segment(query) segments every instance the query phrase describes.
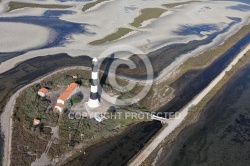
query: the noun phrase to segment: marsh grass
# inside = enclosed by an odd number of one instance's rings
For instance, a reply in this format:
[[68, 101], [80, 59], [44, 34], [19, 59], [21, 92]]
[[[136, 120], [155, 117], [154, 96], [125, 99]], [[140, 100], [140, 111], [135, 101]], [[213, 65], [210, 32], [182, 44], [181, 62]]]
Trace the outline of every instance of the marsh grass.
[[88, 44], [93, 45], [98, 45], [103, 44], [107, 42], [113, 41], [118, 39], [132, 31], [131, 29], [127, 28], [117, 28], [119, 29], [115, 32], [107, 36], [102, 39], [93, 41]]
[[56, 9], [66, 9], [71, 7], [73, 6], [65, 5], [47, 4], [38, 4], [32, 3], [16, 2], [10, 1], [9, 4], [9, 8], [7, 12], [9, 12], [17, 9], [21, 9], [26, 7], [33, 8], [41, 8]]
[[109, 1], [107, 0], [97, 0], [97, 1], [89, 3], [85, 5], [84, 6], [82, 9], [83, 13], [84, 12], [98, 4], [102, 2]]
[[147, 20], [160, 17], [166, 10], [165, 9], [157, 8], [146, 8], [141, 10], [141, 14], [139, 16], [135, 18], [133, 23], [129, 24], [132, 26], [136, 27], [140, 27], [142, 25], [140, 24]]

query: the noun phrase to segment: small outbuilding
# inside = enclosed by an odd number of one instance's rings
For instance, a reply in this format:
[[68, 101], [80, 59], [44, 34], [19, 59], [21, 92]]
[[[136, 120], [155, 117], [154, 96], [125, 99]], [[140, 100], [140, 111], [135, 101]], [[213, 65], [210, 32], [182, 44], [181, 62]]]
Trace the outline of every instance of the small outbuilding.
[[35, 126], [40, 124], [40, 120], [38, 119], [34, 119], [33, 122], [34, 127]]
[[38, 95], [42, 97], [45, 97], [48, 91], [48, 89], [46, 88], [42, 88], [38, 91]]
[[78, 77], [78, 75], [73, 75], [72, 77], [73, 79], [77, 79]]

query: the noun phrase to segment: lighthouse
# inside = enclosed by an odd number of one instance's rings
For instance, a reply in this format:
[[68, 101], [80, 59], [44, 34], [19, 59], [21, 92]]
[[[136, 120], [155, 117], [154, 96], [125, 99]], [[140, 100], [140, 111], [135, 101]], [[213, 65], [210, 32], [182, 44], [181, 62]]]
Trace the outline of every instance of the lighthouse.
[[98, 62], [97, 58], [93, 58], [92, 62], [92, 66], [91, 83], [91, 89], [90, 96], [88, 102], [89, 103], [87, 103], [90, 108], [94, 108], [98, 107], [100, 103], [99, 104], [98, 93]]

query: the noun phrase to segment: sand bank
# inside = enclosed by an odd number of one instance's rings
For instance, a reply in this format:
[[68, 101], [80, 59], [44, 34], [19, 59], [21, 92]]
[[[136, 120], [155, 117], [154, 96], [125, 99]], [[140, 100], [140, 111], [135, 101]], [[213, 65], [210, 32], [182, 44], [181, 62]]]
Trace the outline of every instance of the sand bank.
[[[74, 14], [61, 16], [60, 19], [66, 20], [71, 22], [84, 23], [86, 24], [87, 31], [93, 33], [93, 35], [85, 34], [71, 34], [66, 40], [62, 47], [57, 47], [39, 50], [31, 51], [20, 56], [9, 60], [0, 65], [0, 71], [1, 73], [10, 69], [15, 66], [16, 63], [35, 57], [59, 53], [67, 53], [71, 56], [75, 56], [88, 55], [93, 57], [98, 56], [106, 49], [116, 45], [131, 45], [139, 48], [146, 53], [156, 50], [168, 45], [180, 43], [187, 43], [193, 40], [203, 40], [210, 34], [214, 33], [216, 30], [205, 30], [197, 34], [179, 35], [176, 31], [187, 25], [193, 27], [205, 24], [213, 25], [220, 31], [227, 27], [233, 20], [228, 17], [234, 17], [241, 18], [241, 21], [233, 26], [226, 32], [216, 37], [211, 43], [199, 47], [186, 55], [183, 55], [176, 59], [163, 73], [168, 73], [181, 64], [188, 58], [196, 55], [206, 50], [221, 44], [244, 25], [249, 23], [250, 13], [232, 9], [231, 6], [235, 6], [243, 3], [228, 1], [213, 1], [195, 2], [170, 9], [156, 19], [147, 20], [142, 27], [137, 28], [133, 28], [133, 31], [117, 40], [97, 46], [92, 46], [87, 43], [100, 39], [114, 32], [120, 27], [131, 28], [129, 24], [133, 22], [136, 17], [140, 14], [141, 9], [146, 8], [161, 8], [163, 3], [161, 0], [149, 1], [142, 2], [136, 1], [131, 1], [117, 0], [115, 1], [109, 1], [96, 7], [85, 13], [79, 11]], [[214, 17], [214, 13], [216, 13], [216, 20]], [[112, 12], [109, 11], [112, 7]]]
[[0, 27], [0, 52], [13, 52], [25, 50], [40, 47], [45, 45], [51, 38], [52, 34], [52, 30], [43, 27], [30, 24], [17, 23], [5, 22], [1, 22]]

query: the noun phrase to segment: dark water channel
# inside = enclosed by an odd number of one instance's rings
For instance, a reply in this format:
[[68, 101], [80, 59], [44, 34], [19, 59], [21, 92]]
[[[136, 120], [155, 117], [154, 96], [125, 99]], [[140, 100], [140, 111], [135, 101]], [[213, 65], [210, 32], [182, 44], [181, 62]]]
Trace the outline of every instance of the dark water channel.
[[206, 165], [208, 166], [212, 165], [225, 166], [250, 166], [250, 97], [250, 64], [238, 71], [235, 75], [217, 94], [207, 105], [204, 109], [198, 120], [193, 124], [184, 129], [180, 134], [176, 140], [164, 148], [161, 155], [157, 161], [156, 165], [159, 166], [202, 166]]

